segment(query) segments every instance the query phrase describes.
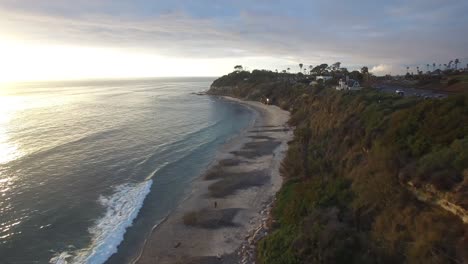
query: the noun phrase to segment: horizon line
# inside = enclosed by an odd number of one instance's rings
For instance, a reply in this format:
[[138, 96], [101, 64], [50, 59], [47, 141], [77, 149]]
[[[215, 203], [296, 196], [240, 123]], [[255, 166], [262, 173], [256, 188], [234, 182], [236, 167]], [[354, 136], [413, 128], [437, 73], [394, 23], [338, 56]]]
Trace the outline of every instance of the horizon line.
[[218, 78], [222, 76], [142, 76], [140, 77], [87, 77], [83, 78], [55, 79], [39, 79], [17, 80], [13, 80], [1, 81], [0, 79], [0, 84], [9, 84], [19, 83], [42, 82], [62, 82], [85, 81], [111, 81], [126, 80], [157, 79], [180, 78]]

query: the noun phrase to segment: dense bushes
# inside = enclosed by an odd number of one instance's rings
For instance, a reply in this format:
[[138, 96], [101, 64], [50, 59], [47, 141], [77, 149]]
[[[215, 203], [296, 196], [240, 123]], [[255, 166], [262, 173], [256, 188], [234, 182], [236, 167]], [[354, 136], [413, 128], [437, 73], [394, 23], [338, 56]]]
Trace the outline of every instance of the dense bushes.
[[269, 236], [259, 243], [258, 258], [263, 263], [311, 263], [318, 262], [335, 263], [340, 260], [349, 263], [354, 257], [353, 250], [359, 250], [359, 239], [356, 233], [348, 223], [352, 218], [347, 209], [347, 204], [350, 200], [349, 183], [342, 179], [327, 181], [320, 179], [312, 179], [306, 182], [295, 180], [286, 183], [278, 196], [277, 204], [273, 213], [279, 227]]
[[274, 221], [272, 233], [258, 244], [258, 263], [467, 263], [468, 234], [466, 225], [456, 216], [434, 205], [420, 201], [412, 191], [406, 187], [409, 183], [423, 191], [429, 185], [447, 200], [468, 209], [468, 138], [468, 95], [453, 96], [443, 100], [422, 100], [415, 98], [403, 98], [370, 90], [348, 93], [272, 80], [256, 85], [239, 84], [232, 91], [244, 98], [259, 99], [258, 95], [266, 94], [275, 96], [277, 104], [285, 103], [292, 112], [290, 124], [296, 127], [294, 140], [290, 144], [281, 170], [286, 182], [278, 195], [273, 214]]

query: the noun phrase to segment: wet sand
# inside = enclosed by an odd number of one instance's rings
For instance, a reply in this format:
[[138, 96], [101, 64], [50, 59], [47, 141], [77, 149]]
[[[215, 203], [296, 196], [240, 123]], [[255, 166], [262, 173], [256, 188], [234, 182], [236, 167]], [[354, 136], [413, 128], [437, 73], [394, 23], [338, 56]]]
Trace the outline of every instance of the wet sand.
[[287, 147], [287, 143], [292, 137], [292, 133], [286, 124], [289, 118], [289, 113], [275, 106], [268, 106], [258, 102], [242, 101], [232, 98], [225, 97], [225, 99], [246, 105], [257, 113], [254, 124], [241, 134], [228, 142], [219, 152], [216, 159], [206, 173], [193, 182], [189, 195], [167, 218], [164, 222], [155, 228], [149, 237], [136, 263], [197, 263], [201, 264], [222, 263], [249, 263], [254, 258], [252, 247], [254, 243], [265, 231], [264, 226], [267, 218], [268, 211], [274, 196], [281, 186], [283, 180], [279, 174], [279, 168]]

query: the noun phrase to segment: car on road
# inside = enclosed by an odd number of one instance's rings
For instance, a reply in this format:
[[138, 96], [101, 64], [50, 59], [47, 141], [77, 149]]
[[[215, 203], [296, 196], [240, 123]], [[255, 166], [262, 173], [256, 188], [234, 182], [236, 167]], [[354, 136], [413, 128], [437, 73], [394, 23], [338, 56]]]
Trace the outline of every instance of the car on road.
[[398, 95], [404, 96], [405, 92], [402, 90], [398, 89], [394, 92]]

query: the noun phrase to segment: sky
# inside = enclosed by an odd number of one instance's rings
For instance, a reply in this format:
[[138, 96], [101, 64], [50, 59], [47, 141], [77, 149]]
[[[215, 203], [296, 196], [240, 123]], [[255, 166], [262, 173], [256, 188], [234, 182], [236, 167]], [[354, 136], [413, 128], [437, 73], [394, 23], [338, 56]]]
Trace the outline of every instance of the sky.
[[338, 62], [349, 69], [358, 69], [365, 65], [376, 75], [405, 73], [407, 65], [413, 69], [418, 66], [425, 70], [428, 63], [444, 64], [457, 58], [461, 59], [463, 68], [468, 62], [468, 0], [387, 0], [383, 1], [367, 0], [360, 1], [338, 0], [181, 0], [0, 0], [0, 81], [99, 78], [119, 78], [173, 76], [219, 76], [231, 71], [235, 65], [241, 64], [248, 69], [282, 70], [289, 67], [294, 71], [299, 69], [298, 64], [313, 65]]

